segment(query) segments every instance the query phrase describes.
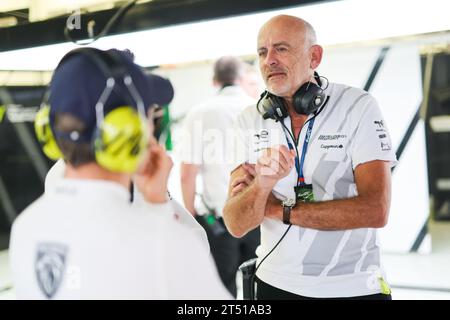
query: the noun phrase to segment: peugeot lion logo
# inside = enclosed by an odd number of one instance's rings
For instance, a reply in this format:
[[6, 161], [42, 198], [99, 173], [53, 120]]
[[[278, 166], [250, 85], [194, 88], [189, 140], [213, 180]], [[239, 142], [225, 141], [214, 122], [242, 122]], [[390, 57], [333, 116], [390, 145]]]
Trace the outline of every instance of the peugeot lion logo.
[[39, 244], [37, 250], [35, 265], [35, 269], [37, 280], [39, 287], [45, 296], [50, 299], [54, 296], [61, 284], [64, 276], [67, 250], [66, 246], [58, 244], [46, 243], [44, 244]]

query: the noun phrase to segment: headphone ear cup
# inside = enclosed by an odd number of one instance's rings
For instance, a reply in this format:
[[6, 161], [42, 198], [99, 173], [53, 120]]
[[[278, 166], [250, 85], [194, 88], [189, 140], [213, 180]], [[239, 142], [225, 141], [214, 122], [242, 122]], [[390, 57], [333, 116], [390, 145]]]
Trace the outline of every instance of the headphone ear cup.
[[312, 82], [307, 82], [301, 86], [294, 95], [293, 99], [293, 103], [295, 111], [299, 114], [303, 114], [308, 115], [313, 113], [318, 110], [325, 100], [325, 95], [322, 88], [316, 84]]
[[277, 119], [275, 120], [281, 120], [287, 117], [288, 116], [288, 112], [283, 99], [277, 96], [272, 96], [269, 98], [271, 101], [271, 103], [274, 109], [274, 112]]
[[277, 121], [284, 119], [288, 114], [287, 110], [284, 103], [284, 100], [281, 98], [266, 92], [265, 96], [261, 99], [261, 102], [263, 109], [265, 112], [263, 115], [263, 119], [269, 119], [269, 118], [274, 120]]
[[145, 150], [147, 146], [148, 136], [146, 132], [146, 125], [134, 108], [130, 106], [123, 106], [113, 110], [106, 115], [100, 127], [94, 135], [94, 150], [97, 163], [104, 168], [114, 172], [127, 173], [134, 173], [137, 169]]
[[57, 144], [50, 126], [50, 107], [46, 105], [39, 110], [36, 115], [34, 123], [35, 132], [37, 139], [40, 144], [45, 155], [49, 158], [53, 160], [57, 160], [64, 157], [63, 156]]

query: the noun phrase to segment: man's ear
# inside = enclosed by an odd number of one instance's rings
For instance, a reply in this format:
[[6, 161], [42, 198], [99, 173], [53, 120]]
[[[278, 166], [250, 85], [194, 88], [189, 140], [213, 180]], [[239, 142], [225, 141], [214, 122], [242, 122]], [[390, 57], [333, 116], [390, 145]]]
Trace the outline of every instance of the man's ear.
[[310, 50], [311, 58], [310, 67], [314, 70], [320, 65], [322, 58], [323, 52], [323, 48], [319, 45], [313, 45]]

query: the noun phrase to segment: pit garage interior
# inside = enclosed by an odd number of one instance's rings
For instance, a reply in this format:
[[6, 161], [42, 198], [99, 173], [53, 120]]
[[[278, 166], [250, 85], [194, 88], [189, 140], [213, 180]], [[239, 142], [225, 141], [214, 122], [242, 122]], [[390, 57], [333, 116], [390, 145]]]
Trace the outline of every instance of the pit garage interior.
[[[324, 46], [324, 58], [317, 72], [334, 82], [347, 84], [370, 92], [378, 101], [391, 133], [392, 145], [399, 161], [392, 173], [392, 200], [388, 225], [380, 230], [383, 262], [395, 299], [450, 299], [450, 149], [450, 18], [450, 2], [445, 0], [380, 0], [302, 1], [274, 0], [243, 0], [239, 1], [189, 0], [115, 1], [99, 0], [0, 0], [0, 299], [16, 299], [8, 255], [10, 231], [13, 222], [20, 213], [44, 192], [45, 177], [53, 162], [45, 157], [34, 134], [33, 122], [55, 67], [63, 55], [71, 49], [87, 45], [101, 49], [117, 48], [132, 50], [137, 63], [147, 70], [171, 79], [176, 95], [167, 109], [164, 134], [160, 138], [160, 143], [165, 145], [174, 162], [169, 182], [170, 193], [176, 200], [183, 201], [180, 184], [180, 145], [183, 121], [191, 108], [218, 93], [211, 84], [213, 62], [222, 55], [237, 55], [259, 71], [256, 50], [256, 35], [261, 24], [272, 16], [284, 13], [304, 18], [315, 27], [319, 44]], [[265, 84], [259, 75], [256, 86], [263, 92]]]

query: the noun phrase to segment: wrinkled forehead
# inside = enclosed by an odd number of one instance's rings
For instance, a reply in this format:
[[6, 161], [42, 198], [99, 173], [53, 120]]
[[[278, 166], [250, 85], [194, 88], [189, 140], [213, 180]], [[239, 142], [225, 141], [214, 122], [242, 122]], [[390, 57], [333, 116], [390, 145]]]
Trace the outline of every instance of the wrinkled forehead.
[[258, 34], [257, 41], [257, 48], [266, 47], [272, 46], [278, 43], [282, 43], [282, 42], [290, 44], [292, 46], [297, 46], [305, 41], [305, 29], [300, 26], [296, 26], [285, 23], [275, 22], [277, 23], [268, 23], [261, 28]]

